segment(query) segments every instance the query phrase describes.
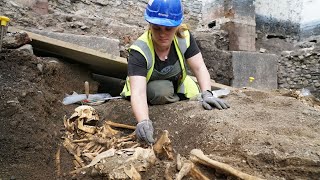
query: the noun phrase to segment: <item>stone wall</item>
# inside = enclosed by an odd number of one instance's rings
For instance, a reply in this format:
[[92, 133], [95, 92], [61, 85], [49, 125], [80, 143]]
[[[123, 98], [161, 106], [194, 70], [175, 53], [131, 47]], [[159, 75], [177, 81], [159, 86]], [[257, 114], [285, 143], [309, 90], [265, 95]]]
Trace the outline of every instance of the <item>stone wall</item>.
[[318, 97], [320, 97], [320, 48], [316, 49], [301, 49], [297, 51], [291, 52], [293, 51], [285, 51], [282, 53], [282, 57], [279, 61], [278, 80], [279, 88], [296, 89], [300, 89], [305, 88], [309, 89], [312, 93]]
[[107, 0], [109, 1], [101, 0], [49, 0], [52, 9], [56, 11], [60, 11], [62, 13], [68, 13], [83, 17], [98, 19], [105, 19], [109, 21], [117, 21], [117, 22], [131, 25], [135, 25], [142, 26], [146, 24], [143, 19], [143, 13], [142, 13], [145, 8], [147, 4], [147, 0], [122, 0], [124, 1], [116, 0]]
[[[25, 16], [30, 9], [40, 14], [44, 12], [34, 8], [38, 6], [39, 2], [46, 2], [47, 0], [0, 0], [3, 4], [0, 5], [0, 11], [12, 19], [12, 25], [18, 24], [33, 27], [51, 28], [57, 31], [79, 34], [86, 31], [95, 32], [97, 36], [114, 34], [113, 38], [118, 38], [122, 44], [128, 45], [134, 41], [144, 30], [147, 26], [147, 22], [143, 19], [143, 12], [147, 4], [148, 0], [111, 0], [107, 1], [103, 0], [48, 0], [49, 7], [47, 17], [52, 15], [52, 20], [45, 23], [35, 17]], [[216, 18], [223, 16], [237, 17], [237, 11], [241, 15], [247, 11], [241, 9], [232, 9], [233, 5], [227, 2], [232, 2], [236, 3], [239, 1], [231, 0], [226, 1], [222, 0], [183, 0], [185, 18], [185, 22], [191, 25], [193, 34], [196, 38], [203, 55], [206, 64], [209, 70], [211, 78], [222, 84], [230, 85], [233, 78], [231, 56], [229, 50], [230, 38], [228, 34], [216, 32], [212, 29], [208, 29], [207, 24]], [[283, 56], [279, 64], [279, 76], [278, 80], [280, 88], [289, 88], [300, 89], [307, 86], [311, 90], [319, 93], [319, 68], [320, 70], [319, 54], [320, 50], [314, 51], [312, 53], [308, 52], [300, 54], [296, 52], [292, 52]], [[256, 12], [262, 18], [268, 17], [273, 21], [257, 21], [258, 28], [266, 28], [266, 31], [276, 27], [275, 32], [282, 32], [286, 34], [296, 33], [300, 30], [297, 25], [301, 20], [298, 15], [302, 8], [301, 4], [302, 0], [286, 0], [282, 1], [274, 0], [255, 0]], [[81, 29], [80, 33], [72, 30]], [[238, 2], [251, 2], [249, 0]], [[11, 10], [16, 7], [16, 12]], [[226, 14], [226, 9], [231, 11]], [[267, 8], [263, 5], [268, 5]]]
[[[16, 5], [16, 3], [28, 8], [32, 9], [32, 11], [36, 12], [36, 13], [41, 15], [48, 14], [48, 0], [12, 0], [8, 2]], [[0, 2], [0, 3], [2, 7], [1, 0]], [[5, 3], [7, 3], [6, 1]]]
[[[143, 14], [149, 0], [107, 0], [109, 1], [101, 0], [49, 0], [49, 4], [57, 10], [59, 10], [64, 13], [71, 13], [76, 15], [83, 16], [90, 18], [102, 18], [108, 19], [111, 21], [117, 21], [121, 23], [132, 25], [137, 25], [142, 27], [147, 25], [144, 19]], [[189, 24], [193, 27], [197, 27], [200, 17], [201, 19], [202, 4], [202, 0], [192, 0], [194, 1], [187, 0], [183, 0], [182, 2], [184, 6], [185, 22]]]
[[182, 0], [182, 1], [184, 8], [184, 12], [185, 18], [184, 22], [188, 24], [194, 29], [198, 27], [200, 22], [201, 22], [202, 14], [203, 3], [201, 2], [204, 0]]
[[194, 36], [201, 51], [206, 65], [208, 69], [211, 79], [212, 79], [219, 83], [227, 85], [231, 85], [231, 82], [233, 78], [232, 64], [231, 59], [232, 59], [231, 54], [228, 50], [229, 41], [227, 35], [226, 31], [205, 31], [201, 32], [194, 33]]

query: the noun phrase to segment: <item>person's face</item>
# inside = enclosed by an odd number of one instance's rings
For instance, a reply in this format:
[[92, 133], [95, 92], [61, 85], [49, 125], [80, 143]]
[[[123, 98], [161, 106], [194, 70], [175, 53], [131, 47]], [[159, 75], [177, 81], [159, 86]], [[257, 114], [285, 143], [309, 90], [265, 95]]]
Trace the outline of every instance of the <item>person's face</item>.
[[155, 45], [159, 46], [160, 47], [166, 47], [170, 46], [174, 37], [177, 27], [168, 27], [156, 25], [150, 24], [150, 27], [152, 35], [152, 39]]

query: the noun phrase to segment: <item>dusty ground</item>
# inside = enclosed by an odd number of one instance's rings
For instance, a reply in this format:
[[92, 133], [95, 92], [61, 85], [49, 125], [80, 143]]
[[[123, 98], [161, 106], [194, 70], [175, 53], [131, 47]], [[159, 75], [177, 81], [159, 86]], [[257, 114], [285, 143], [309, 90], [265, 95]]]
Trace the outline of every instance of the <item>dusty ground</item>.
[[[320, 125], [320, 111], [303, 103], [295, 98], [284, 96], [279, 92], [265, 92], [252, 90], [238, 89], [225, 98], [231, 105], [230, 109], [222, 111], [217, 110], [209, 111], [203, 110], [199, 102], [193, 101], [185, 101], [163, 106], [150, 106], [150, 117], [154, 123], [156, 135], [160, 134], [162, 130], [167, 129], [170, 133], [175, 151], [187, 157], [193, 148], [201, 149], [212, 158], [229, 164], [241, 171], [267, 179], [318, 179], [320, 175], [320, 143], [319, 139]], [[77, 105], [62, 106], [61, 101], [66, 93], [75, 92], [83, 92], [83, 82], [88, 79], [92, 85], [91, 93], [96, 92], [97, 87], [91, 79], [88, 70], [78, 65], [68, 63], [51, 58], [41, 58], [15, 50], [6, 50], [0, 54], [0, 70], [1, 95], [0, 114], [1, 119], [0, 130], [0, 179], [56, 179], [55, 171], [54, 156], [62, 141], [61, 137], [64, 132], [63, 123], [63, 115], [70, 116]], [[130, 108], [130, 103], [125, 100], [114, 100], [95, 107], [101, 118], [128, 124], [135, 125], [135, 121]], [[141, 175], [146, 179], [162, 179], [164, 168], [159, 164], [149, 172]], [[63, 173], [67, 174], [73, 167], [70, 156], [63, 148], [61, 157]], [[212, 170], [205, 169], [213, 180], [217, 174]], [[217, 179], [227, 179], [227, 176], [219, 175]], [[86, 176], [78, 179], [87, 179], [90, 177]], [[69, 179], [69, 176], [65, 176], [61, 179]]]
[[[197, 148], [202, 150], [213, 159], [226, 163], [244, 172], [266, 179], [320, 179], [320, 111], [292, 97], [284, 96], [285, 92], [267, 92], [244, 89], [238, 89], [225, 98], [231, 105], [230, 109], [222, 111], [215, 110], [211, 111], [204, 111], [198, 101], [185, 101], [163, 106], [150, 106], [150, 116], [154, 124], [156, 137], [164, 130], [168, 130], [176, 153], [188, 157], [190, 150]], [[90, 77], [90, 72], [84, 67], [49, 57], [38, 57], [15, 50], [4, 50], [0, 55], [0, 180], [15, 179], [58, 179], [55, 172], [56, 168], [54, 161], [55, 155], [62, 142], [61, 138], [64, 133], [63, 116], [70, 116], [77, 105], [63, 106], [61, 102], [65, 94], [74, 91], [80, 93], [84, 92], [83, 81], [89, 81], [91, 85], [91, 93], [97, 92], [98, 86]], [[33, 14], [29, 14], [27, 8], [11, 12], [14, 14], [20, 14], [22, 18], [11, 24], [26, 26], [61, 29], [65, 32], [71, 32], [77, 34], [105, 35], [105, 31], [101, 31], [99, 23], [88, 32], [83, 32], [76, 28], [70, 28], [67, 21], [52, 14], [38, 18]], [[102, 120], [108, 119], [117, 122], [135, 125], [135, 121], [130, 108], [130, 103], [125, 100], [113, 100], [95, 107]], [[264, 48], [269, 52], [278, 53], [279, 48], [293, 49], [290, 43], [284, 44], [280, 39], [271, 39], [263, 42], [257, 42], [257, 49]], [[72, 157], [62, 147], [61, 156], [63, 179], [72, 179], [67, 174], [73, 170]], [[143, 179], [163, 179], [164, 165], [160, 162], [148, 172], [143, 174]], [[201, 168], [212, 179], [233, 179], [207, 168]], [[101, 177], [79, 176], [78, 179], [104, 179]], [[67, 23], [57, 23], [55, 19], [62, 19]], [[116, 36], [124, 43], [117, 33]]]

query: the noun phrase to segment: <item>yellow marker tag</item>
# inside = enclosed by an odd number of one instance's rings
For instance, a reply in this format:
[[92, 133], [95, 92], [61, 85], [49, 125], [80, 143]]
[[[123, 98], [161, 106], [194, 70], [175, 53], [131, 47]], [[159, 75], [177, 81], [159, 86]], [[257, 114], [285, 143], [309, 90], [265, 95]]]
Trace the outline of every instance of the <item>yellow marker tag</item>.
[[6, 26], [7, 24], [10, 20], [11, 19], [5, 16], [0, 16], [1, 24], [1, 26]]
[[255, 78], [253, 77], [249, 77], [249, 82], [253, 82]]

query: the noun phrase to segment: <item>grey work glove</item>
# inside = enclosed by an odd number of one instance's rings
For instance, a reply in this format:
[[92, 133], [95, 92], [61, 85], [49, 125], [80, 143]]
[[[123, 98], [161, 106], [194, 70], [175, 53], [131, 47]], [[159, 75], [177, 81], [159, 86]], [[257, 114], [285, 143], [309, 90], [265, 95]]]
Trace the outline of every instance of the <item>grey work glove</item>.
[[212, 110], [213, 108], [211, 107], [215, 107], [221, 110], [224, 109], [226, 109], [230, 107], [225, 101], [219, 98], [214, 97], [211, 91], [207, 90], [207, 91], [202, 92], [201, 96], [203, 101], [202, 100], [202, 105], [204, 109], [208, 110]]
[[152, 121], [148, 119], [144, 120], [143, 120], [137, 124], [136, 129], [136, 135], [138, 139], [144, 141], [148, 144], [154, 144], [155, 140], [154, 142], [153, 135], [154, 129], [152, 125]]

